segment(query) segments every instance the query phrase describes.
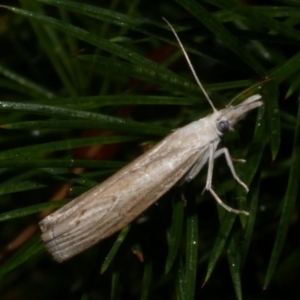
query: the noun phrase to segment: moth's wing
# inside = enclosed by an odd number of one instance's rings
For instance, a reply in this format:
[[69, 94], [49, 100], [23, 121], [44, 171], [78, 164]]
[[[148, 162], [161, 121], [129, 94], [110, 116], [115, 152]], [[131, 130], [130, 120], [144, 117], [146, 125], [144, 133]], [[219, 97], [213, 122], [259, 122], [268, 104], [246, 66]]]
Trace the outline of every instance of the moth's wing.
[[75, 199], [40, 222], [40, 225], [43, 232], [42, 238], [46, 244], [47, 248], [57, 261], [64, 261], [88, 248], [122, 228], [134, 219], [168, 190], [186, 174], [195, 163], [204, 153], [203, 149], [196, 147], [196, 142], [184, 144], [175, 140], [175, 145], [172, 138], [170, 143], [167, 138], [152, 149], [134, 161], [101, 184], [97, 186]]

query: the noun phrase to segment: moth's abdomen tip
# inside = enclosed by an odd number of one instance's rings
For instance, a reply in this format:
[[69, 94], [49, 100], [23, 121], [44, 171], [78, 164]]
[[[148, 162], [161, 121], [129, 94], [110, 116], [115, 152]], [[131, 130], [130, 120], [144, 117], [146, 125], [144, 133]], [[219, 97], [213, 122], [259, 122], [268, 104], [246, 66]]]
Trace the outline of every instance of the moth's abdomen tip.
[[56, 262], [61, 263], [62, 263], [68, 259], [62, 257], [59, 255], [52, 254], [52, 257]]
[[52, 230], [48, 228], [41, 222], [39, 223], [42, 233], [41, 238], [44, 243], [46, 249], [52, 256], [54, 260], [60, 263], [68, 259], [69, 257], [65, 255], [61, 252], [61, 250], [57, 244], [57, 241], [54, 235]]
[[45, 247], [47, 250], [51, 255], [54, 260], [60, 263], [61, 263], [69, 259], [69, 257], [64, 255], [63, 254], [59, 248], [54, 240], [48, 241], [50, 240], [46, 241], [43, 238], [43, 234], [42, 237], [43, 242], [44, 240], [45, 246]]

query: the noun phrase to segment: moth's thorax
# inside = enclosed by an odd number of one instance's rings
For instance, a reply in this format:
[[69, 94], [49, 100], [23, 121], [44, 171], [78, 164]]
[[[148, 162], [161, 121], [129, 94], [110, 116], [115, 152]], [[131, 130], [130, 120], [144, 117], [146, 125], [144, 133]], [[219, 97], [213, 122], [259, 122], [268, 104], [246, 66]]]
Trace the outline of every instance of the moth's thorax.
[[185, 141], [183, 143], [193, 148], [195, 147], [199, 148], [210, 144], [215, 141], [220, 139], [220, 135], [222, 135], [218, 130], [216, 126], [216, 120], [218, 116], [219, 112], [216, 112], [208, 116], [197, 121], [195, 121], [177, 130], [174, 133], [175, 140]]

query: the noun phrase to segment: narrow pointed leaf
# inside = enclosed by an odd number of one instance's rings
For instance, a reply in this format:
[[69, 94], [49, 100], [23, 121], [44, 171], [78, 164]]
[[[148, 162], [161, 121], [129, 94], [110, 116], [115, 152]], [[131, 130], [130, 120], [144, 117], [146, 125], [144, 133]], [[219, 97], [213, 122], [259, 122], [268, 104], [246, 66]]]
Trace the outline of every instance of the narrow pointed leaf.
[[231, 238], [231, 240], [229, 243], [227, 251], [227, 255], [229, 266], [230, 272], [236, 295], [236, 296], [238, 300], [242, 300], [242, 289], [240, 271], [240, 266], [241, 268], [240, 261], [240, 253], [238, 253], [238, 251], [234, 238]]
[[186, 291], [186, 279], [184, 267], [181, 256], [177, 264], [176, 280], [176, 284], [175, 286], [177, 299], [182, 300], [189, 300], [189, 298], [187, 298]]
[[255, 22], [275, 31], [283, 35], [294, 39], [300, 42], [300, 32], [297, 30], [287, 25], [282, 22], [277, 21], [265, 14], [261, 10], [253, 8], [251, 6], [240, 3], [236, 1], [230, 0], [225, 1], [219, 0], [204, 0], [207, 2], [225, 9], [233, 10], [236, 13], [241, 15], [246, 18], [250, 18], [253, 22], [255, 19]]
[[33, 190], [42, 188], [47, 187], [47, 184], [43, 183], [40, 183], [36, 181], [25, 181], [21, 182], [8, 184], [2, 184], [0, 187], [0, 195], [2, 195], [19, 192], [24, 191]]
[[291, 165], [289, 173], [289, 177], [287, 189], [283, 200], [282, 209], [279, 225], [274, 246], [272, 252], [266, 276], [265, 281], [264, 287], [267, 287], [275, 270], [277, 264], [283, 248], [285, 244], [286, 237], [290, 223], [290, 219], [294, 208], [297, 197], [298, 191], [298, 187], [300, 180], [300, 172], [299, 168], [300, 164], [300, 105], [298, 105], [297, 121], [295, 131]]
[[50, 209], [53, 209], [61, 207], [70, 201], [71, 200], [59, 200], [61, 201], [57, 201], [45, 203], [29, 206], [22, 208], [3, 213], [0, 214], [0, 222], [12, 219], [21, 217], [39, 212]]
[[45, 88], [40, 86], [40, 85], [29, 80], [25, 77], [18, 74], [14, 71], [0, 64], [0, 74], [1, 74], [29, 90], [30, 92], [36, 96], [41, 96], [45, 97], [50, 98], [50, 99], [55, 98], [56, 95], [51, 91], [50, 91]]
[[179, 250], [180, 243], [182, 236], [183, 227], [184, 215], [184, 204], [182, 200], [178, 199], [173, 205], [172, 220], [171, 227], [168, 231], [167, 235], [168, 239], [168, 253], [166, 261], [165, 269], [165, 273], [168, 273], [171, 269], [174, 263]]
[[118, 136], [103, 137], [98, 137], [79, 139], [72, 139], [64, 141], [52, 142], [46, 143], [39, 145], [27, 146], [15, 149], [0, 152], [0, 160], [11, 159], [16, 157], [32, 156], [33, 152], [36, 155], [40, 155], [57, 151], [61, 150], [72, 149], [85, 146], [106, 144], [110, 144], [119, 143], [136, 140], [137, 138], [134, 137]]
[[199, 239], [198, 230], [198, 216], [195, 212], [187, 217], [187, 223], [186, 246], [186, 259], [185, 280], [186, 278], [185, 294], [187, 299], [194, 299], [195, 295], [196, 282], [198, 254], [198, 237]]
[[266, 93], [264, 94], [264, 98], [266, 98], [267, 103], [266, 107], [267, 127], [268, 131], [268, 135], [270, 139], [270, 144], [272, 156], [272, 159], [275, 160], [277, 156], [279, 150], [281, 134], [281, 128], [279, 112], [279, 104], [278, 106], [279, 98], [279, 93], [277, 84], [271, 81], [265, 84], [267, 87], [265, 89]]
[[0, 160], [0, 167], [3, 168], [5, 167], [10, 168], [14, 167], [19, 168], [26, 168], [30, 167], [31, 168], [38, 167], [42, 168], [47, 167], [64, 167], [69, 168], [74, 167], [97, 168], [108, 169], [112, 168], [113, 169], [118, 169], [122, 167], [127, 164], [125, 162], [109, 161], [84, 160], [68, 159], [70, 158], [62, 159], [50, 159], [24, 158], [16, 158], [18, 159]]
[[250, 203], [249, 210], [249, 214], [245, 229], [243, 231], [243, 241], [241, 247], [241, 270], [245, 265], [250, 245], [251, 242], [254, 229], [259, 202], [259, 189], [261, 172], [257, 172], [255, 176], [251, 185], [251, 188], [249, 193], [248, 200]]
[[143, 279], [142, 283], [141, 298], [142, 300], [146, 300], [149, 299], [150, 289], [151, 284], [153, 280], [153, 276], [152, 272], [153, 266], [153, 261], [146, 261], [144, 269]]
[[181, 5], [191, 13], [211, 31], [225, 44], [245, 62], [250, 68], [254, 70], [259, 74], [265, 74], [265, 70], [262, 66], [251, 53], [247, 51], [231, 33], [216, 19], [198, 3], [193, 0], [177, 0], [175, 1]]
[[205, 278], [205, 282], [207, 282], [211, 275], [225, 247], [228, 238], [231, 231], [231, 229], [236, 218], [236, 215], [232, 213], [226, 212], [223, 215], [222, 221], [216, 238], [210, 256], [207, 272]]
[[111, 292], [111, 300], [115, 300], [119, 299], [120, 292], [122, 285], [120, 279], [120, 270], [118, 269], [113, 271], [112, 279]]
[[101, 274], [105, 272], [112, 262], [116, 255], [119, 249], [127, 235], [130, 229], [130, 225], [129, 225], [122, 229], [122, 230], [119, 234], [117, 239], [114, 244], [107, 256], [104, 263], [102, 265], [101, 270]]
[[11, 256], [6, 262], [1, 265], [0, 270], [0, 277], [4, 276], [11, 272], [25, 263], [26, 263], [31, 259], [35, 257], [44, 251], [44, 246], [39, 236], [36, 236], [27, 243]]

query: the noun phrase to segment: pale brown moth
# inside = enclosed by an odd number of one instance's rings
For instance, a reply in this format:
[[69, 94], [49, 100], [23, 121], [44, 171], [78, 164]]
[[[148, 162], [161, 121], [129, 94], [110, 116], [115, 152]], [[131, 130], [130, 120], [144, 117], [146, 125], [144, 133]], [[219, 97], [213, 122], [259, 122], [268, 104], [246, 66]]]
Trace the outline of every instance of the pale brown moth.
[[62, 262], [78, 254], [121, 229], [132, 221], [177, 183], [192, 180], [200, 171], [207, 161], [208, 163], [208, 171], [205, 189], [209, 191], [217, 202], [228, 211], [235, 213], [249, 215], [246, 211], [237, 210], [225, 205], [212, 188], [212, 182], [214, 159], [224, 154], [231, 172], [236, 181], [248, 191], [248, 187], [240, 180], [235, 171], [231, 157], [227, 148], [216, 150], [222, 135], [232, 129], [239, 120], [250, 111], [261, 106], [260, 95], [253, 95], [236, 106], [229, 105], [223, 109], [218, 111], [214, 106], [199, 80], [183, 46], [172, 26], [165, 20], [173, 32], [182, 50], [198, 84], [213, 109], [213, 113], [201, 119], [176, 130], [152, 148], [102, 183], [73, 200], [44, 219], [40, 223], [40, 227], [43, 233], [42, 237], [47, 249], [57, 262]]

